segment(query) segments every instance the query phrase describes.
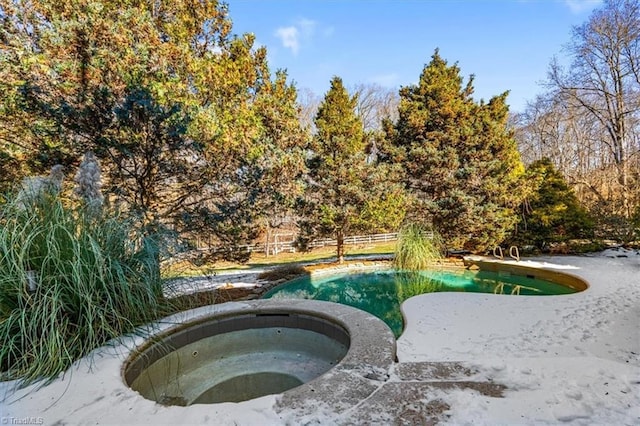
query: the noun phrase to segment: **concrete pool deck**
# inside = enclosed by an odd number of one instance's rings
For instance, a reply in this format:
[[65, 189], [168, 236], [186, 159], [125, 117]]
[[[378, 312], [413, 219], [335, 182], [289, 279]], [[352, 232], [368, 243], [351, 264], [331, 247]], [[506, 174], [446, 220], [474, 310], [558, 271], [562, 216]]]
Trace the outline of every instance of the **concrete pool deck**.
[[[640, 422], [640, 255], [632, 254], [624, 258], [599, 256], [539, 258], [539, 267], [566, 267], [569, 272], [587, 280], [591, 287], [584, 292], [570, 295], [532, 297], [461, 293], [439, 293], [416, 296], [402, 304], [407, 324], [397, 343], [397, 361], [384, 372], [379, 369], [353, 368], [358, 374], [345, 373], [342, 388], [319, 388], [292, 399], [272, 395], [241, 403], [168, 407], [146, 400], [124, 385], [121, 375], [122, 363], [129, 353], [118, 346], [101, 348], [90, 358], [82, 360], [62, 377], [46, 386], [34, 386], [12, 392], [10, 383], [0, 383], [0, 416], [3, 424], [236, 424], [244, 425], [313, 424], [553, 424], [636, 424]], [[229, 309], [223, 304], [214, 309]]]

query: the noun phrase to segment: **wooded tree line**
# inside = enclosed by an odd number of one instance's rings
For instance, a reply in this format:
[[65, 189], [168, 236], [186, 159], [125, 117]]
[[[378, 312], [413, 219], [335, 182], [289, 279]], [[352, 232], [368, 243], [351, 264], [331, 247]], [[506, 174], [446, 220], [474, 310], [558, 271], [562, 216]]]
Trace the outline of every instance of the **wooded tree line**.
[[514, 126], [522, 155], [525, 162], [548, 158], [575, 190], [579, 200], [599, 221], [603, 231], [619, 233], [621, 237], [629, 238], [634, 226], [638, 228], [640, 215], [640, 3], [634, 0], [609, 0], [599, 9], [595, 11], [587, 22], [573, 29], [573, 35], [564, 52], [569, 61], [565, 67], [557, 60], [552, 61], [546, 86], [547, 90], [528, 105], [525, 112], [514, 117]]
[[[24, 175], [46, 173], [55, 163], [73, 169], [86, 151], [93, 151], [104, 167], [105, 191], [113, 206], [134, 213], [149, 232], [170, 231], [188, 240], [197, 233], [214, 236], [223, 258], [243, 260], [248, 254], [236, 248], [293, 219], [299, 227], [301, 248], [312, 238], [330, 235], [339, 241], [350, 232], [396, 230], [403, 222], [420, 222], [441, 232], [450, 247], [482, 251], [511, 237], [515, 228], [524, 236], [538, 222], [568, 237], [557, 215], [532, 216], [531, 206], [543, 206], [538, 192], [546, 176], [558, 180], [557, 169], [577, 191], [578, 199], [593, 212], [602, 211], [626, 224], [629, 237], [638, 204], [638, 94], [638, 1], [610, 0], [574, 33], [572, 67], [551, 66], [550, 90], [518, 117], [509, 117], [506, 92], [486, 102], [473, 100], [473, 79], [463, 80], [460, 69], [435, 52], [420, 74], [419, 82], [395, 92], [374, 85], [358, 85], [348, 90], [337, 76], [323, 98], [296, 89], [284, 71], [270, 71], [264, 47], [255, 48], [253, 34], [234, 35], [226, 4], [193, 0], [112, 2], [78, 0], [69, 2], [0, 0], [0, 186], [9, 191]], [[579, 208], [556, 197], [550, 212]], [[591, 225], [585, 220], [572, 234], [582, 236]], [[550, 164], [538, 162], [526, 172], [524, 165], [549, 157]]]

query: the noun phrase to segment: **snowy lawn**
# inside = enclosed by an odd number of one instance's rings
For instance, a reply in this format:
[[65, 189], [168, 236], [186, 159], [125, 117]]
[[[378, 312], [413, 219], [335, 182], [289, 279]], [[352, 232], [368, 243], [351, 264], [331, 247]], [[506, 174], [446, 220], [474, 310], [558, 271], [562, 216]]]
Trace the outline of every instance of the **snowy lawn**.
[[400, 362], [445, 361], [462, 362], [479, 371], [474, 380], [490, 380], [508, 386], [504, 399], [489, 398], [466, 391], [455, 391], [441, 396], [451, 407], [449, 422], [453, 424], [555, 424], [559, 423], [617, 425], [640, 424], [640, 256], [636, 251], [610, 250], [596, 256], [539, 258], [535, 260], [566, 266], [566, 272], [585, 278], [592, 285], [586, 292], [563, 296], [520, 297], [482, 294], [439, 293], [419, 296], [406, 301], [402, 308], [408, 318], [407, 327], [398, 342], [398, 357]]

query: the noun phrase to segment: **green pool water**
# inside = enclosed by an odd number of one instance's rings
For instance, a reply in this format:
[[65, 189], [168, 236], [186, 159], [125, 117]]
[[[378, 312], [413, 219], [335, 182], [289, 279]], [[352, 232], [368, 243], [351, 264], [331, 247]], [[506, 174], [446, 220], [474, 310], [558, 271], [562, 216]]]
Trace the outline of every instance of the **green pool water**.
[[402, 302], [415, 295], [434, 292], [468, 292], [516, 295], [557, 295], [575, 293], [574, 289], [547, 281], [514, 275], [480, 271], [437, 271], [401, 272], [393, 270], [381, 270], [376, 272], [350, 273], [317, 277], [308, 276], [300, 277], [273, 289], [265, 294], [263, 298], [298, 299], [311, 299], [335, 302], [358, 308], [373, 314], [387, 323], [397, 337], [403, 332], [403, 320], [400, 308]]

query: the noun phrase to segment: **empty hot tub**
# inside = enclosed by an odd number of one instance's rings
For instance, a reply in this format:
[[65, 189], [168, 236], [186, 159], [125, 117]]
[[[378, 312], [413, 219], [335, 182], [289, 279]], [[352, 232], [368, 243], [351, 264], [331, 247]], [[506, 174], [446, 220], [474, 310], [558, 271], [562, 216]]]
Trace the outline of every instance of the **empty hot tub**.
[[[320, 310], [273, 307], [261, 300], [262, 303], [253, 302], [259, 309], [247, 309], [210, 315], [180, 324], [151, 338], [134, 352], [125, 363], [123, 371], [125, 382], [144, 397], [165, 405], [186, 405], [244, 401], [271, 394], [279, 394], [317, 378], [340, 362], [350, 349], [351, 339], [346, 325]], [[315, 302], [326, 308], [327, 302]]]

